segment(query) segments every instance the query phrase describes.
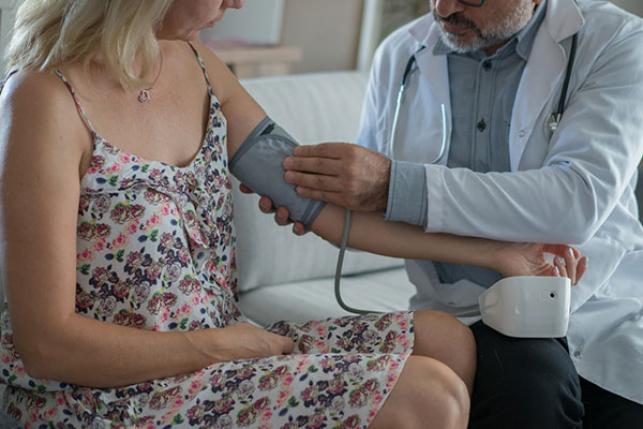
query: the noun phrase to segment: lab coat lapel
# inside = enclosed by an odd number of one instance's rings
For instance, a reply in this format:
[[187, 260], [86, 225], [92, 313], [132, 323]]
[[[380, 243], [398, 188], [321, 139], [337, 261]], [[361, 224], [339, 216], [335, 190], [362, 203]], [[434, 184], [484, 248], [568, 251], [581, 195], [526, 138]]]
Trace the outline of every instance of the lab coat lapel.
[[448, 64], [446, 55], [433, 55], [432, 48], [436, 44], [439, 34], [435, 25], [432, 25], [429, 35], [425, 42], [426, 48], [416, 55], [417, 65], [422, 77], [424, 83], [426, 83], [432, 102], [430, 107], [432, 110], [426, 119], [430, 120], [429, 129], [435, 130], [439, 130], [439, 138], [442, 139], [442, 119], [441, 106], [444, 105], [446, 110], [446, 136], [447, 146], [443, 157], [439, 160], [438, 164], [446, 165], [448, 157], [452, 125], [451, 124], [451, 104], [449, 84]]
[[568, 56], [561, 43], [579, 31], [583, 24], [583, 19], [580, 11], [573, 0], [549, 0], [547, 15], [537, 35], [529, 58], [520, 83], [513, 109], [510, 136], [510, 158], [512, 171], [518, 170], [522, 156], [539, 118], [550, 100], [556, 96], [555, 92], [564, 77], [568, 60]]

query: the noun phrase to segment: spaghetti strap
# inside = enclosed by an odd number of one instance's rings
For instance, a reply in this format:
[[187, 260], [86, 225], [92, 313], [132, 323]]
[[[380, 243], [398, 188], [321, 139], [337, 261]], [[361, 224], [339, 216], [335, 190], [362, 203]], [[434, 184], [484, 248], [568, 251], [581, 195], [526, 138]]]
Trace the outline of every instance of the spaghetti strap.
[[64, 84], [69, 91], [73, 99], [81, 119], [90, 132], [94, 138], [98, 135], [93, 125], [86, 114], [71, 83], [67, 80], [63, 74], [59, 69], [55, 69], [54, 72], [60, 79]]
[[196, 48], [195, 48], [191, 42], [187, 42], [190, 47], [194, 53], [198, 63], [204, 75], [204, 76], [208, 90], [209, 95], [213, 98], [214, 94], [213, 88], [210, 81], [205, 64], [200, 54]]

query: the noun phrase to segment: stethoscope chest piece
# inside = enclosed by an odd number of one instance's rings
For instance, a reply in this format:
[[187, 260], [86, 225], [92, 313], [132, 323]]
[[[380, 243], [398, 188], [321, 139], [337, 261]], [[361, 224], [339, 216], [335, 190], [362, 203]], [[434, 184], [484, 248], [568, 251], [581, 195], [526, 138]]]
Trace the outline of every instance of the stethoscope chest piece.
[[562, 119], [562, 114], [558, 113], [553, 113], [549, 118], [547, 122], [547, 126], [548, 130], [552, 133], [555, 133], [558, 129], [559, 126]]

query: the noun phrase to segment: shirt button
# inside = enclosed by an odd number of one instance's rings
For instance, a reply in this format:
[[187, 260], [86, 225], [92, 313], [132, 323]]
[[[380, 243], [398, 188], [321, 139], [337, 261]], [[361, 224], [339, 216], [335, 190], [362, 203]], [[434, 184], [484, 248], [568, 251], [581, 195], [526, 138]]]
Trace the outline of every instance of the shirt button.
[[476, 126], [478, 130], [478, 131], [483, 132], [486, 130], [487, 126], [486, 121], [483, 119], [481, 119], [477, 124]]
[[573, 356], [576, 358], [580, 358], [582, 355], [582, 354], [579, 350], [573, 352]]
[[521, 130], [520, 132], [519, 130], [518, 137], [520, 138], [524, 138], [526, 136], [527, 132], [525, 130]]

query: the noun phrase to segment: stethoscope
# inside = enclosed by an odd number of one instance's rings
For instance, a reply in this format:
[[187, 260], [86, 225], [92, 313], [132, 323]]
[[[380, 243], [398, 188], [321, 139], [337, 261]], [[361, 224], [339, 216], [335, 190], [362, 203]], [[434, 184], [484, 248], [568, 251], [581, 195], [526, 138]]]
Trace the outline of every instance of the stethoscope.
[[[396, 142], [400, 116], [404, 102], [404, 98], [409, 86], [410, 78], [417, 69], [417, 55], [427, 47], [423, 44], [409, 59], [406, 64], [398, 93], [388, 148], [388, 155], [393, 159]], [[578, 37], [576, 33], [572, 39], [572, 43], [564, 81], [560, 99], [556, 109], [551, 115], [547, 123], [548, 127], [552, 133], [556, 132], [562, 119], [566, 106], [566, 102], [576, 56]], [[439, 162], [445, 154], [448, 144], [448, 122], [446, 105], [441, 104], [442, 126], [442, 137], [439, 151], [434, 159], [428, 162], [432, 164]]]
[[[399, 120], [406, 92], [409, 84], [410, 77], [417, 68], [417, 55], [427, 47], [423, 44], [409, 59], [406, 65], [398, 93], [389, 142], [387, 150], [389, 156], [392, 160], [394, 157], [394, 149], [396, 145], [398, 126], [399, 128]], [[442, 138], [439, 152], [435, 158], [428, 163], [432, 164], [437, 163], [445, 154], [448, 143], [448, 122], [446, 106], [441, 103], [442, 125]]]
[[[409, 59], [406, 64], [398, 93], [388, 148], [388, 156], [393, 160], [399, 121], [405, 96], [409, 86], [410, 78], [417, 68], [417, 55], [427, 47], [423, 44]], [[349, 313], [360, 314], [370, 314], [375, 312], [353, 308], [345, 303], [341, 294], [341, 285], [342, 269], [352, 221], [351, 211], [347, 209], [345, 213], [344, 229], [336, 269], [334, 289], [336, 299], [341, 308]], [[568, 92], [576, 56], [578, 37], [576, 33], [572, 39], [572, 43], [564, 81], [560, 98], [556, 109], [549, 118], [547, 126], [552, 133], [556, 132], [562, 120], [565, 111]], [[430, 163], [434, 164], [440, 161], [446, 153], [448, 142], [448, 122], [446, 105], [441, 104], [442, 122], [442, 138], [439, 152]], [[460, 317], [476, 316], [476, 311], [470, 312], [455, 315]]]

